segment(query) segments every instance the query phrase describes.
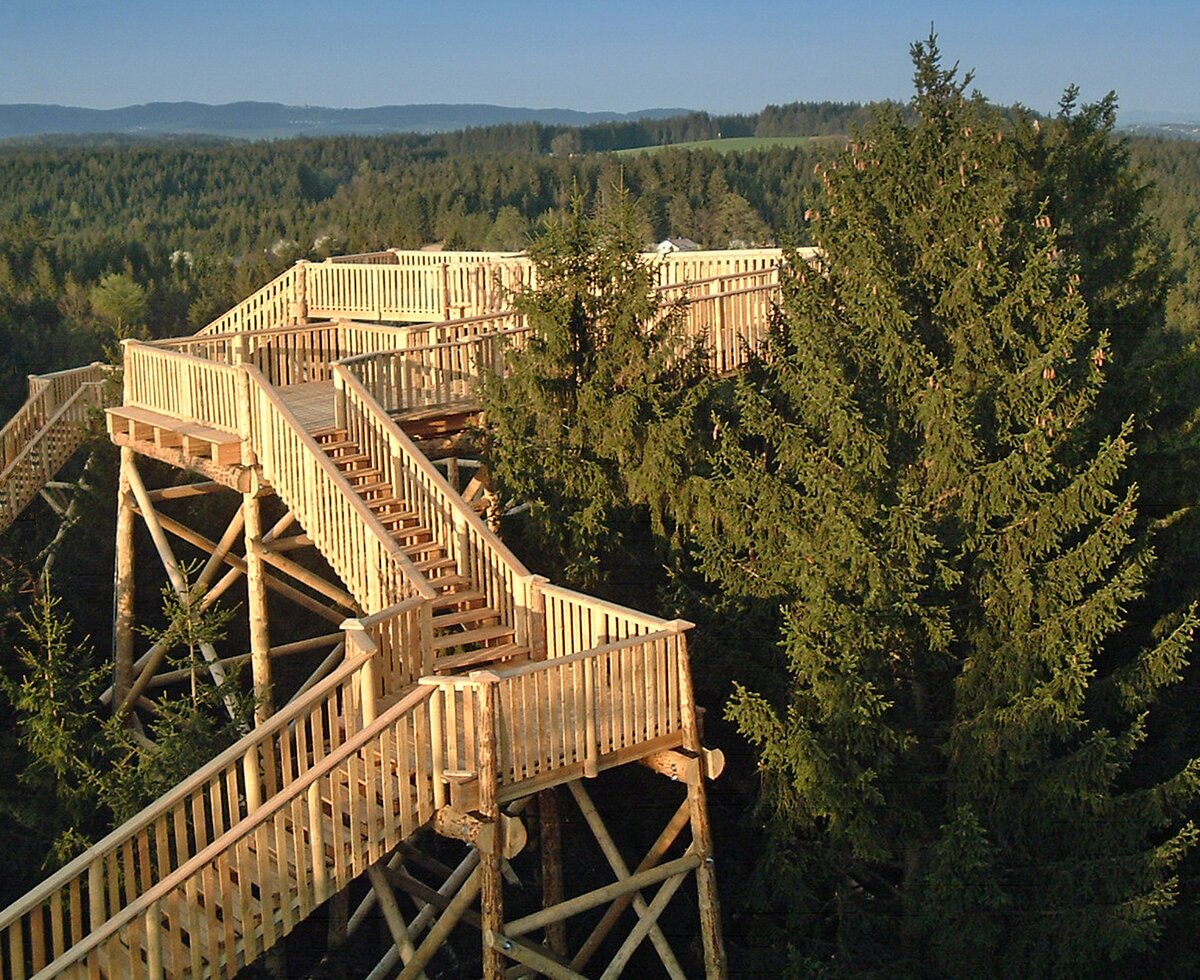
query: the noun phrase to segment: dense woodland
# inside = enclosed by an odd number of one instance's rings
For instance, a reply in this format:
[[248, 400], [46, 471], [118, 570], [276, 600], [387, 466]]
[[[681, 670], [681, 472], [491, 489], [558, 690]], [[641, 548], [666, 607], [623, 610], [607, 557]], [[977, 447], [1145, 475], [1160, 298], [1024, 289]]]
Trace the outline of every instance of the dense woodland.
[[[120, 336], [190, 332], [299, 258], [437, 242], [456, 248], [531, 249], [551, 292], [520, 298], [544, 341], [513, 362], [514, 382], [488, 391], [490, 427], [480, 441], [505, 496], [532, 505], [505, 532], [539, 572], [623, 600], [698, 622], [693, 655], [711, 736], [734, 761], [713, 792], [732, 974], [816, 976], [1103, 976], [1145, 971], [1195, 976], [1200, 892], [1193, 819], [1200, 817], [1194, 621], [1200, 355], [1200, 143], [1117, 138], [1113, 101], [1079, 107], [1070, 92], [1052, 118], [988, 106], [942, 64], [934, 42], [915, 46], [916, 95], [910, 103], [873, 106], [797, 103], [739, 117], [696, 116], [589, 127], [506, 126], [440, 135], [234, 143], [219, 141], [41, 141], [0, 146], [0, 416], [22, 401], [25, 375], [109, 356]], [[0, 838], [17, 841], [1, 905], [171, 777], [164, 760], [84, 712], [109, 661], [113, 464], [99, 442], [82, 477], [81, 521], [62, 537], [42, 505], [0, 539], [0, 625], [7, 698], [1, 743]], [[793, 276], [772, 339], [743, 379], [713, 379], [671, 333], [638, 330], [653, 302], [629, 254], [669, 234], [713, 246], [818, 243], [832, 258], [827, 276]], [[183, 765], [231, 733], [205, 721], [203, 697], [164, 718], [158, 739]], [[807, 145], [728, 154], [670, 148], [618, 158], [611, 150], [722, 136], [814, 136]], [[53, 564], [51, 592], [37, 580]]]

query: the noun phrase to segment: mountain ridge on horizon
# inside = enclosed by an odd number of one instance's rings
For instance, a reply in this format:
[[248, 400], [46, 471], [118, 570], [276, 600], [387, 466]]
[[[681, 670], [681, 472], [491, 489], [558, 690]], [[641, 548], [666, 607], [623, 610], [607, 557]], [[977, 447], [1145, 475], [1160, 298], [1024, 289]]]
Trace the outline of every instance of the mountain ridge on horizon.
[[683, 108], [650, 108], [626, 113], [548, 108], [511, 107], [482, 103], [441, 103], [397, 104], [358, 108], [338, 108], [247, 100], [216, 105], [191, 101], [152, 102], [109, 109], [94, 109], [53, 104], [25, 103], [0, 104], [0, 139], [53, 135], [116, 134], [148, 136], [203, 135], [253, 139], [269, 139], [299, 136], [366, 135], [413, 132], [425, 133], [453, 131], [471, 127], [521, 123], [579, 126], [595, 123], [630, 121], [686, 115], [697, 110]]

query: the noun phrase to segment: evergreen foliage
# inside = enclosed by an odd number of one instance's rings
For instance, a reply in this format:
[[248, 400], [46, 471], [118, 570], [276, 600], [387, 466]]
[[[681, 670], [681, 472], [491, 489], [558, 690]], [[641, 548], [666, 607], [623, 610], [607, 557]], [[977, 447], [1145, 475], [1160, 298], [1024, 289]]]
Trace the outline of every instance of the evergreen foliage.
[[[1117, 968], [1154, 943], [1177, 891], [1176, 867], [1197, 836], [1182, 814], [1200, 790], [1200, 763], [1190, 760], [1158, 780], [1143, 775], [1150, 710], [1161, 692], [1181, 677], [1197, 620], [1191, 611], [1179, 614], [1152, 636], [1133, 635], [1129, 613], [1142, 596], [1153, 554], [1137, 533], [1137, 489], [1128, 478], [1133, 422], [1106, 424], [1097, 403], [1109, 375], [1118, 323], [1132, 345], [1148, 307], [1137, 299], [1137, 259], [1089, 251], [1084, 228], [1057, 228], [1050, 195], [1030, 192], [1070, 170], [1034, 160], [1026, 142], [942, 63], [934, 37], [914, 46], [916, 123], [889, 107], [823, 172], [824, 198], [812, 226], [824, 260], [813, 269], [795, 259], [771, 341], [743, 379], [710, 447], [711, 476], [695, 476], [689, 487], [690, 521], [702, 567], [724, 591], [779, 598], [788, 608], [780, 647], [791, 683], [782, 699], [738, 687], [728, 712], [758, 750], [774, 856], [793, 871], [772, 873], [776, 884], [803, 878], [808, 895], [789, 922], [803, 943], [796, 970], [832, 961], [839, 971], [1003, 976], [1094, 975]], [[1103, 151], [1107, 115], [1104, 106], [1067, 118], [1056, 149], [1069, 159]], [[1099, 267], [1116, 263], [1132, 283], [1084, 297]]]
[[490, 379], [484, 386], [485, 454], [502, 497], [529, 502], [533, 542], [550, 566], [578, 585], [596, 586], [604, 569], [631, 568], [643, 587], [652, 552], [650, 522], [660, 527], [672, 481], [665, 474], [687, 449], [675, 440], [680, 426], [671, 424], [702, 399], [703, 352], [683, 343], [676, 308], [663, 304], [654, 290], [654, 267], [642, 253], [641, 217], [624, 187], [615, 187], [592, 215], [580, 193], [529, 247], [538, 286], [516, 294], [513, 304], [526, 316], [527, 334], [506, 353], [507, 377]]

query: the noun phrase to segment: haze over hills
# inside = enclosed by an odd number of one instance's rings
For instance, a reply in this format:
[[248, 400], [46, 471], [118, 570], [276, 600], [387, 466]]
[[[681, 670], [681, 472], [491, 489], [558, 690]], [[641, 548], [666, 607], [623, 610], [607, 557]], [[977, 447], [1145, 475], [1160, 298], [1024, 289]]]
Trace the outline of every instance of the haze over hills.
[[140, 136], [177, 135], [207, 135], [249, 139], [270, 139], [300, 136], [363, 135], [409, 132], [441, 132], [509, 123], [536, 123], [577, 126], [597, 123], [678, 116], [693, 111], [685, 108], [655, 108], [626, 113], [590, 112], [556, 108], [540, 109], [479, 104], [413, 104], [341, 109], [318, 106], [292, 106], [275, 103], [246, 101], [217, 105], [189, 102], [158, 102], [104, 110], [57, 105], [27, 104], [0, 105], [0, 138], [40, 136], [50, 134], [84, 134], [113, 133]]

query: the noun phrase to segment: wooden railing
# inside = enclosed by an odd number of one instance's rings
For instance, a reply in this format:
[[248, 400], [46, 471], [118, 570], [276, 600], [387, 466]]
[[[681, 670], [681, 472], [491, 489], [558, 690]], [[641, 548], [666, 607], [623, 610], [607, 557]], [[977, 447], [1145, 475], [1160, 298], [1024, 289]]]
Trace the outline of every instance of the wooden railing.
[[348, 651], [377, 651], [377, 670], [374, 685], [378, 697], [390, 699], [409, 688], [423, 675], [432, 673], [434, 669], [434, 656], [432, 648], [432, 618], [430, 604], [425, 598], [415, 597], [368, 616], [347, 620], [342, 626], [347, 632]]
[[406, 347], [401, 350], [359, 356], [343, 360], [339, 365], [356, 377], [386, 412], [400, 414], [438, 407], [450, 407], [473, 404], [478, 400], [478, 386], [485, 374], [503, 375], [505, 365], [504, 351], [508, 345], [520, 342], [527, 332], [524, 328], [470, 337], [436, 345]]
[[227, 312], [199, 330], [199, 334], [218, 334], [265, 330], [284, 325], [296, 318], [296, 309], [293, 304], [298, 303], [297, 286], [298, 266], [292, 266]]
[[553, 658], [503, 669], [475, 672], [468, 676], [422, 677], [419, 683], [437, 691], [432, 719], [441, 768], [487, 777], [481, 762], [483, 742], [494, 732], [497, 769], [495, 776], [501, 799], [523, 796], [537, 788], [624, 763], [654, 750], [684, 744], [684, 732], [693, 720], [685, 634], [691, 623], [669, 622], [662, 628]]
[[173, 338], [152, 342], [149, 346], [179, 352], [229, 365], [249, 364], [257, 367], [273, 385], [280, 386], [327, 380], [331, 377], [331, 363], [345, 357], [407, 346], [412, 328], [358, 323], [344, 320], [316, 322], [255, 332]]
[[355, 376], [342, 365], [335, 365], [335, 413], [338, 423], [382, 471], [382, 479], [391, 484], [397, 497], [404, 500], [409, 508], [419, 514], [418, 524], [431, 530], [435, 540], [444, 545], [457, 566], [457, 570], [487, 597], [488, 605], [500, 612], [501, 621], [515, 629], [515, 643], [527, 642], [530, 572], [464, 503], [438, 470], [384, 411]]
[[434, 591], [369, 507], [307, 432], [256, 368], [244, 366], [233, 370], [247, 378], [247, 391], [243, 397], [249, 408], [249, 437], [264, 477], [298, 517], [320, 551], [367, 613], [374, 613], [413, 595], [432, 599]]
[[[42, 389], [30, 399], [3, 434], [4, 464], [0, 472], [0, 530], [7, 528], [67, 462], [87, 437], [91, 412], [104, 406], [107, 399], [106, 380], [82, 381], [67, 395], [51, 386]], [[37, 429], [28, 428], [48, 408], [52, 408]], [[88, 376], [92, 369], [81, 369], [81, 376]]]
[[286, 936], [297, 923], [431, 819], [434, 812], [434, 743], [430, 736], [430, 690], [418, 687], [359, 733], [309, 769], [282, 792], [267, 800], [51, 963], [36, 977], [48, 979], [69, 972], [136, 978], [162, 977], [168, 963], [173, 973], [229, 975]]
[[102, 382], [108, 376], [108, 367], [97, 362], [86, 366], [48, 374], [29, 376], [27, 399], [18, 411], [0, 430], [0, 471], [7, 469], [61, 406], [84, 385]]
[[350, 658], [301, 698], [279, 712], [19, 900], [0, 913], [0, 976], [18, 978], [37, 972], [114, 917], [269, 800], [295, 782], [374, 719], [374, 687], [373, 654], [369, 651]]
[[643, 636], [671, 628], [671, 622], [624, 606], [548, 583], [543, 583], [538, 588], [545, 611], [546, 654], [551, 659], [571, 655], [632, 637]]
[[[267, 330], [310, 317], [333, 319], [342, 317], [399, 322], [417, 322], [460, 318], [504, 310], [514, 289], [536, 286], [533, 265], [527, 257], [508, 253], [407, 251], [391, 250], [332, 258], [321, 262], [299, 262], [200, 331], [205, 335]], [[647, 254], [644, 261], [653, 265], [658, 284], [664, 286], [768, 269], [780, 263], [780, 249], [748, 249], [677, 253], [666, 256]]]
[[124, 345], [124, 404], [128, 407], [142, 408], [230, 433], [239, 433], [244, 407], [238, 369], [206, 359], [169, 350], [154, 348], [141, 342], [125, 340]]

